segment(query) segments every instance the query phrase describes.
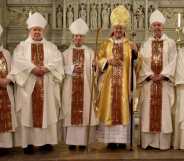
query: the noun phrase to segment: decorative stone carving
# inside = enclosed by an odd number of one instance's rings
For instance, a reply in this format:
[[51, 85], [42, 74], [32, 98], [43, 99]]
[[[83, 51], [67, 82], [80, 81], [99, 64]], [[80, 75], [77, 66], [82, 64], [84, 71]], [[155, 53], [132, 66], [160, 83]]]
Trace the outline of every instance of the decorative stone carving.
[[63, 25], [63, 13], [61, 5], [58, 5], [57, 9], [56, 10], [56, 24], [57, 28], [60, 28], [61, 29]]
[[126, 3], [125, 6], [129, 11], [130, 13], [131, 14], [133, 10], [133, 5], [130, 3]]
[[95, 3], [91, 5], [90, 18], [90, 26], [91, 30], [93, 30], [97, 29], [97, 23], [98, 23], [97, 19], [98, 21], [97, 16], [97, 11], [96, 4]]
[[69, 5], [67, 9], [67, 27], [70, 27], [71, 24], [74, 20], [74, 10], [72, 6], [73, 5]]
[[[102, 28], [100, 36], [100, 41], [104, 39], [111, 30], [110, 17], [111, 12], [116, 6], [124, 4], [129, 11], [130, 15], [130, 19], [129, 24], [127, 28], [128, 35], [133, 29], [137, 36], [136, 35], [135, 41], [142, 42], [149, 34], [149, 18], [151, 13], [157, 8], [161, 10], [166, 18], [165, 30], [168, 32], [170, 37], [175, 38], [176, 36], [175, 31], [177, 19], [177, 14], [179, 11], [182, 15], [181, 25], [183, 25], [184, 19], [184, 1], [178, 0], [123, 0], [30, 0], [32, 1], [24, 0], [0, 0], [0, 20], [6, 32], [4, 31], [5, 39], [3, 39], [4, 43], [9, 49], [13, 49], [15, 44], [27, 36], [26, 30], [26, 20], [28, 16], [30, 10], [33, 14], [36, 10], [37, 11], [43, 14], [44, 17], [48, 20], [49, 28], [47, 36], [48, 39], [53, 41], [58, 45], [63, 46], [71, 42], [71, 34], [68, 30], [69, 26], [76, 18], [81, 17], [85, 20], [91, 30], [88, 32], [89, 36], [86, 37], [88, 43], [91, 47], [95, 47], [95, 33], [97, 28], [100, 27]], [[1, 5], [3, 1], [3, 12]]]
[[[177, 15], [178, 13], [182, 13], [184, 11], [180, 8], [162, 8], [161, 10], [163, 14], [166, 18], [166, 21], [165, 26], [168, 28], [175, 28], [177, 25]], [[184, 22], [182, 21], [181, 21], [182, 23]]]
[[79, 17], [81, 17], [86, 23], [87, 19], [87, 15], [86, 6], [83, 2], [80, 6], [79, 4]]
[[120, 3], [114, 3], [113, 8], [113, 9], [120, 5]]
[[49, 25], [50, 24], [49, 15], [49, 13], [42, 13], [42, 14], [47, 21]]
[[102, 28], [104, 29], [108, 29], [109, 27], [110, 22], [109, 24], [110, 21], [110, 14], [111, 10], [109, 5], [105, 3], [103, 6], [102, 13], [101, 12], [102, 24]]
[[12, 10], [10, 7], [9, 12], [9, 16], [8, 14], [9, 18], [9, 25], [17, 24], [18, 25], [25, 25], [26, 18], [28, 17], [28, 13], [26, 13], [24, 9], [20, 10], [16, 8], [12, 8]]
[[151, 4], [148, 8], [148, 26], [150, 26], [149, 20], [150, 18], [150, 16], [155, 9], [156, 8], [152, 5]]
[[135, 16], [134, 14], [135, 18], [135, 23], [136, 21], [135, 27], [138, 29], [143, 29], [145, 25], [144, 26], [145, 22], [144, 24], [145, 18], [144, 20], [145, 16], [145, 10], [143, 6], [141, 5], [140, 5], [135, 12]]
[[128, 29], [131, 29], [133, 24], [132, 23], [133, 9], [133, 4], [129, 3], [126, 3], [125, 6], [128, 10], [130, 15], [130, 19], [128, 25]]
[[8, 4], [14, 5], [12, 4], [17, 5], [17, 4], [20, 5], [18, 4], [23, 5], [28, 5], [32, 4], [37, 5], [47, 5], [53, 3], [53, 0], [30, 0], [32, 1], [24, 0], [6, 0], [8, 5], [10, 5]]
[[37, 11], [38, 12], [42, 13], [42, 14], [46, 19], [48, 22], [49, 25], [50, 23], [48, 10], [47, 12], [47, 8], [39, 7], [34, 7], [36, 8], [24, 6], [22, 7], [12, 7], [8, 8], [8, 17], [9, 17], [8, 21], [8, 25], [11, 26], [24, 26], [26, 25], [26, 21], [29, 15], [29, 12], [33, 13]]

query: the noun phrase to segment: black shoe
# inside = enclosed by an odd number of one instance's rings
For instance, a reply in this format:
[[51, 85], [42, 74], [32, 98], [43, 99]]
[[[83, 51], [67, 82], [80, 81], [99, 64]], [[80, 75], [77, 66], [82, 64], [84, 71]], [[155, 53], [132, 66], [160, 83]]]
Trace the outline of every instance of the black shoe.
[[117, 149], [117, 144], [115, 143], [110, 143], [107, 145], [107, 149], [113, 150]]
[[39, 147], [39, 150], [44, 153], [53, 151], [53, 146], [50, 144], [46, 144], [44, 145]]
[[121, 149], [126, 149], [126, 144], [120, 143], [122, 144], [118, 144], [118, 148]]
[[83, 145], [79, 146], [79, 150], [84, 151], [86, 148], [86, 146], [81, 146]]
[[148, 146], [144, 149], [147, 150], [152, 150], [152, 147], [150, 146]]
[[29, 155], [34, 154], [34, 146], [33, 145], [29, 145], [25, 148], [24, 149], [24, 154], [28, 154]]
[[155, 148], [150, 146], [148, 146], [144, 149], [147, 150], [159, 150], [159, 148]]
[[0, 156], [4, 156], [9, 154], [10, 153], [10, 149], [6, 148], [0, 148]]
[[70, 150], [76, 150], [76, 146], [74, 145], [69, 145], [68, 148]]

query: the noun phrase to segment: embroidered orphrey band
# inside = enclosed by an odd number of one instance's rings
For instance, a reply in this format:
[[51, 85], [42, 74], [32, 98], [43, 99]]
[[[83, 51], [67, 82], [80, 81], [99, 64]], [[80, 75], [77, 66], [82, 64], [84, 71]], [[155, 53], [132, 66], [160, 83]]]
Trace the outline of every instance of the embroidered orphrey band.
[[[162, 81], [155, 81], [157, 82], [152, 82], [151, 87], [151, 93], [150, 110], [150, 131], [153, 132], [159, 132], [161, 131], [161, 127], [162, 105]], [[152, 51], [151, 64], [151, 68], [155, 75], [156, 74], [160, 74], [162, 70], [163, 66], [163, 41], [152, 41]]]
[[[38, 128], [42, 128], [43, 116], [43, 112], [44, 94], [44, 86], [43, 77], [41, 78], [37, 78], [32, 95], [32, 107], [33, 123], [33, 127]], [[44, 57], [43, 44], [39, 43], [40, 44], [32, 44], [31, 46], [32, 58], [32, 62], [37, 66], [43, 66], [44, 64]]]
[[[111, 97], [112, 95], [111, 109], [112, 125], [122, 124], [121, 123], [122, 117], [121, 113], [122, 103], [122, 73], [123, 67], [122, 65], [118, 65], [116, 66], [112, 66], [112, 90], [111, 90], [112, 92]], [[122, 43], [120, 44], [114, 44], [113, 47], [113, 55], [114, 59], [115, 59], [123, 61], [123, 45]]]
[[[12, 126], [11, 109], [11, 103], [8, 95], [7, 88], [4, 88], [0, 87], [0, 133], [7, 132], [11, 130], [12, 130]], [[6, 78], [6, 77], [8, 73], [8, 69], [6, 60], [2, 52], [0, 52], [0, 78]]]
[[71, 124], [74, 125], [78, 125], [83, 123], [83, 111], [84, 87], [84, 58], [85, 60], [84, 53], [84, 49], [75, 49], [74, 47], [73, 52], [73, 64], [76, 65], [80, 66], [80, 71], [77, 71], [75, 66], [74, 68], [72, 80], [72, 95], [71, 112]]

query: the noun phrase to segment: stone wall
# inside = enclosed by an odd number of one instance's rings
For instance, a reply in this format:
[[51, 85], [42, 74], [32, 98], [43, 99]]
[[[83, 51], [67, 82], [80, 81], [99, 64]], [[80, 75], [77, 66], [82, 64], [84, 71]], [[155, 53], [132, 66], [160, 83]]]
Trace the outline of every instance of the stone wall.
[[[168, 35], [175, 39], [176, 39], [176, 33], [175, 31], [177, 23], [177, 14], [179, 11], [182, 15], [182, 24], [184, 24], [184, 1], [180, 0], [0, 0], [0, 22], [3, 26], [5, 31], [3, 37], [3, 41], [4, 45], [11, 51], [12, 51], [18, 42], [25, 39], [27, 35], [26, 23], [25, 22], [30, 12], [33, 13], [37, 11], [41, 12], [46, 19], [48, 20], [48, 24], [46, 36], [47, 38], [57, 44], [62, 51], [70, 44], [72, 34], [68, 31], [68, 27], [71, 23], [71, 22], [81, 16], [86, 21], [89, 26], [90, 30], [86, 38], [86, 41], [88, 45], [94, 48], [95, 44], [96, 30], [97, 28], [101, 28], [99, 43], [111, 33], [110, 20], [110, 14], [113, 8], [120, 4], [124, 4], [130, 12], [131, 18], [127, 29], [127, 33], [131, 39], [134, 39], [135, 41], [140, 43], [149, 36], [149, 17], [152, 12], [157, 8], [159, 8], [167, 18], [166, 27], [166, 31]], [[134, 38], [132, 35], [133, 32], [137, 34]]]

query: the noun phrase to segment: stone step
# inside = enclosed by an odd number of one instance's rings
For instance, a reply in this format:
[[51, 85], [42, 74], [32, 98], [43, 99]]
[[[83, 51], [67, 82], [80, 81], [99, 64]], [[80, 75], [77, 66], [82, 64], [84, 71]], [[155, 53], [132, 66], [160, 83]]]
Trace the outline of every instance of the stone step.
[[35, 154], [30, 156], [28, 155], [24, 155], [22, 149], [18, 148], [11, 150], [9, 154], [5, 156], [0, 156], [0, 161], [180, 161], [184, 160], [184, 151], [178, 150], [170, 150], [166, 151], [154, 150], [143, 150], [139, 148], [135, 148], [133, 151], [125, 150], [117, 150], [113, 151], [107, 150], [105, 146], [100, 144], [98, 144], [91, 146], [90, 152], [76, 150], [78, 151], [69, 151], [66, 145], [58, 145], [54, 147], [54, 151], [51, 152], [47, 154], [41, 154], [39, 150], [35, 149]]

